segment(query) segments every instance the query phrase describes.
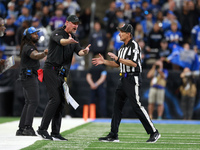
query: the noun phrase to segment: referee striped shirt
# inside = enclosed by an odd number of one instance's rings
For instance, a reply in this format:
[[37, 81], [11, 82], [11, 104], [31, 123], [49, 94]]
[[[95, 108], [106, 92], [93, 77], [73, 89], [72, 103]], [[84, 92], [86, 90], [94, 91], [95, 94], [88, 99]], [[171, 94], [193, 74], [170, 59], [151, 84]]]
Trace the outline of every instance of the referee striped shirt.
[[131, 60], [138, 65], [137, 66], [137, 67], [128, 66], [124, 64], [120, 63], [119, 66], [120, 64], [120, 73], [138, 73], [142, 72], [141, 59], [141, 49], [137, 42], [135, 42], [132, 38], [128, 43], [127, 45], [123, 44], [119, 50], [118, 53], [118, 57], [124, 59]]

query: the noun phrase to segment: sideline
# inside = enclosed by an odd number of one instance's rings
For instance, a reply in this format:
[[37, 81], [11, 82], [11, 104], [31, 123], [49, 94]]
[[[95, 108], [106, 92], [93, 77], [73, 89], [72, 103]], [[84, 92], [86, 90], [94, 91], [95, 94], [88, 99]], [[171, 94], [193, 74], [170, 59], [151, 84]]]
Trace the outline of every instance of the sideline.
[[[38, 140], [42, 140], [43, 139], [39, 136], [34, 137], [30, 136], [15, 136], [16, 132], [18, 128], [19, 121], [15, 121], [11, 122], [0, 124], [0, 150], [18, 150], [26, 147], [33, 144], [34, 142]], [[82, 118], [63, 118], [62, 121], [61, 128], [61, 132], [68, 130], [83, 124], [86, 123]], [[41, 119], [43, 118], [34, 118], [33, 125], [34, 130], [36, 131], [41, 122]], [[51, 131], [51, 125], [50, 123], [49, 130], [49, 134]]]
[[[161, 120], [157, 120], [153, 119], [152, 122], [156, 124], [191, 124], [196, 125], [194, 124], [199, 125], [200, 125], [200, 120], [163, 120], [165, 119]], [[142, 123], [138, 120], [140, 119], [123, 119], [122, 118], [121, 123]], [[111, 119], [96, 119], [93, 121], [92, 122], [110, 123], [111, 121]]]

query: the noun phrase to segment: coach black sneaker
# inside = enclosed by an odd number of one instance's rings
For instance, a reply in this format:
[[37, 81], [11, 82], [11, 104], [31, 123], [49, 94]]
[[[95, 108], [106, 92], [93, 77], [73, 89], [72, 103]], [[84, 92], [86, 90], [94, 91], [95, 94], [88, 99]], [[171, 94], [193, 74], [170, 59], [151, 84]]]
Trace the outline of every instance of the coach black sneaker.
[[115, 136], [111, 133], [110, 133], [105, 137], [101, 137], [100, 136], [99, 141], [106, 142], [119, 142], [118, 136]]
[[34, 129], [30, 126], [26, 126], [22, 133], [23, 133], [24, 136], [37, 136], [35, 133]]
[[43, 130], [39, 128], [37, 131], [38, 134], [41, 135], [42, 138], [46, 140], [53, 140], [53, 138], [48, 134], [47, 130]]
[[23, 133], [24, 129], [23, 128], [19, 128], [16, 132], [16, 136], [24, 136]]
[[150, 136], [150, 138], [145, 142], [150, 143], [154, 143], [161, 137], [161, 133], [160, 135], [157, 129], [156, 132], [152, 133]]
[[51, 134], [51, 138], [52, 136], [53, 140], [58, 141], [68, 141], [68, 139], [66, 139], [59, 134]]

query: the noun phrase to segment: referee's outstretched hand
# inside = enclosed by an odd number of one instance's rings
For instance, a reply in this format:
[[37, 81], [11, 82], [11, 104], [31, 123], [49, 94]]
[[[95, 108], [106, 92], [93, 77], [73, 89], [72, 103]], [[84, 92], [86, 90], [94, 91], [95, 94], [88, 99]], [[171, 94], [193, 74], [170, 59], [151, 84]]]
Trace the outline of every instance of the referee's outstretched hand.
[[92, 64], [96, 66], [101, 65], [99, 64], [104, 64], [104, 58], [100, 53], [98, 58], [93, 58], [92, 60]]
[[118, 58], [114, 53], [108, 52], [108, 54], [110, 57], [111, 58], [115, 60], [115, 62]]

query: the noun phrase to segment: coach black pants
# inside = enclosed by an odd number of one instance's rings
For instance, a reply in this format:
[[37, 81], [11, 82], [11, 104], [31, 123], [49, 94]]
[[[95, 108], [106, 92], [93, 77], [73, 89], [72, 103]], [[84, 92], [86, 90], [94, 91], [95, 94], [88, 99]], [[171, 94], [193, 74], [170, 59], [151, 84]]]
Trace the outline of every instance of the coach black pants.
[[49, 101], [45, 109], [42, 120], [40, 128], [43, 129], [47, 130], [51, 121], [52, 121], [52, 134], [59, 134], [60, 132], [61, 122], [63, 109], [64, 109], [65, 102], [63, 89], [62, 87], [63, 81], [59, 75], [58, 77], [57, 71], [56, 71], [52, 69], [44, 69], [44, 80], [48, 93], [49, 97]]
[[118, 86], [116, 90], [115, 97], [114, 106], [114, 110], [112, 118], [111, 127], [111, 131], [116, 137], [118, 134], [119, 124], [120, 124], [122, 116], [122, 110], [125, 103], [127, 99], [127, 97], [130, 101], [134, 111], [143, 125], [147, 133], [150, 134], [156, 131], [156, 130], [148, 114], [144, 108], [145, 107], [141, 106], [140, 100], [139, 91], [140, 86], [139, 81], [140, 76], [131, 76], [124, 78], [125, 77], [120, 78], [120, 80]]
[[19, 126], [20, 128], [24, 128], [26, 126], [24, 125], [31, 126], [32, 126], [33, 120], [34, 115], [38, 105], [39, 101], [39, 87], [38, 80], [36, 75], [33, 75], [33, 77], [29, 77], [24, 79], [21, 79], [22, 86], [23, 88], [23, 92], [25, 99], [25, 104], [22, 111]]

